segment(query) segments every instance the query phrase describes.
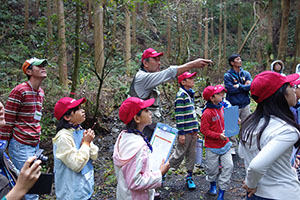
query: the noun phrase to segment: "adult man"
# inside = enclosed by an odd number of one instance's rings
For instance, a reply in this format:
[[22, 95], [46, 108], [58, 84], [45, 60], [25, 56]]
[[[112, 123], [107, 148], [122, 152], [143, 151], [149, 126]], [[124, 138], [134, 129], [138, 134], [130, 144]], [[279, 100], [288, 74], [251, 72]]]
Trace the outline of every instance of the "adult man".
[[[229, 65], [232, 67], [224, 75], [224, 80], [225, 88], [227, 89], [227, 93], [226, 98], [232, 105], [233, 106], [238, 106], [239, 108], [239, 116], [242, 122], [245, 120], [250, 113], [250, 99], [249, 95], [250, 87], [252, 79], [250, 73], [247, 71], [242, 69], [242, 60], [240, 55], [238, 54], [232, 54], [228, 59]], [[234, 136], [230, 138], [232, 143], [233, 143], [232, 147], [237, 147], [237, 141], [235, 137]], [[233, 149], [231, 154], [235, 154], [234, 148]]]
[[[18, 85], [13, 89], [9, 95], [5, 108], [5, 117], [6, 125], [0, 128], [0, 139], [5, 140], [9, 140], [9, 153], [12, 161], [17, 169], [21, 170], [25, 162], [29, 157], [34, 156], [39, 148], [41, 129], [40, 122], [42, 114], [42, 106], [44, 98], [44, 92], [40, 87], [43, 80], [47, 77], [46, 66], [48, 63], [46, 59], [31, 58], [31, 59], [25, 61], [22, 67], [24, 73], [28, 77], [28, 81]], [[38, 195], [26, 195], [26, 199], [38, 199]]]
[[164, 70], [160, 71], [160, 58], [163, 54], [163, 52], [157, 52], [151, 48], [147, 48], [143, 53], [141, 61], [141, 69], [137, 73], [134, 78], [131, 85], [129, 95], [137, 97], [144, 99], [155, 98], [155, 102], [153, 106], [149, 107], [153, 114], [153, 123], [149, 126], [145, 127], [144, 132], [148, 139], [150, 140], [155, 127], [157, 122], [161, 120], [161, 109], [159, 97], [160, 93], [156, 87], [160, 84], [175, 78], [177, 76], [193, 68], [202, 68], [212, 62], [211, 60], [203, 59], [199, 58], [193, 61], [184, 64], [179, 66], [171, 66]]

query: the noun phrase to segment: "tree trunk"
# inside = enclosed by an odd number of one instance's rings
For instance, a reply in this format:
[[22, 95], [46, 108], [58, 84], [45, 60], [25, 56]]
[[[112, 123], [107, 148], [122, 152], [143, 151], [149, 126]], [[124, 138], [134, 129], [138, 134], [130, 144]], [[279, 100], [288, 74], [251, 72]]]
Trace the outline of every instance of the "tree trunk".
[[227, 11], [226, 6], [227, 6], [225, 2], [223, 3], [225, 3], [224, 8], [224, 13], [223, 11], [224, 15], [223, 14], [224, 18], [224, 22], [223, 27], [224, 31], [223, 38], [223, 57], [226, 58], [227, 58], [226, 52], [227, 42], [227, 22], [226, 9]]
[[36, 0], [35, 7], [35, 17], [38, 17], [39, 15], [39, 0]]
[[267, 11], [267, 17], [268, 21], [267, 26], [268, 33], [267, 34], [268, 39], [267, 58], [267, 66], [270, 66], [271, 62], [271, 56], [274, 52], [273, 51], [273, 0], [269, 0], [269, 7]]
[[144, 29], [146, 32], [148, 25], [147, 27], [148, 23], [147, 24], [148, 19], [147, 21], [148, 6], [147, 2], [144, 2], [143, 5], [143, 10], [142, 14], [143, 22]]
[[29, 0], [25, 0], [25, 7], [24, 5], [25, 13], [24, 28], [26, 30], [28, 30], [29, 14]]
[[117, 47], [115, 46], [116, 40], [116, 35], [117, 19], [117, 2], [113, 2], [113, 21], [112, 36], [112, 44], [111, 49], [113, 50]]
[[167, 57], [169, 61], [171, 57], [171, 16], [169, 4], [169, 0], [167, 2], [168, 13], [167, 18]]
[[237, 39], [237, 44], [238, 50], [241, 46], [242, 40], [242, 23], [240, 19], [238, 19], [238, 24]]
[[80, 26], [80, 5], [79, 0], [77, 0], [76, 3], [76, 16], [75, 33], [75, 54], [74, 69], [72, 77], [72, 84], [70, 97], [74, 98], [76, 92], [78, 76], [79, 72], [80, 64], [80, 34], [79, 30]]
[[281, 19], [280, 36], [278, 50], [278, 59], [283, 60], [285, 60], [286, 50], [287, 41], [288, 37], [288, 26], [289, 18], [288, 20], [290, 8], [290, 0], [282, 0], [281, 3], [282, 15]]
[[[214, 2], [215, 1], [211, 0], [210, 15], [210, 27], [211, 29], [210, 33], [211, 41], [211, 47], [214, 47], [214, 43], [215, 45], [214, 40], [214, 15], [213, 10], [214, 6]], [[211, 58], [213, 55], [210, 55]], [[213, 52], [212, 50], [211, 52]]]
[[47, 30], [48, 46], [48, 53], [49, 57], [52, 57], [53, 51], [52, 47], [53, 45], [53, 27], [51, 18], [52, 16], [52, 0], [47, 0]]
[[177, 16], [177, 23], [178, 39], [178, 53], [177, 57], [176, 62], [181, 64], [182, 62], [182, 57], [181, 57], [183, 49], [183, 40], [182, 36], [183, 32], [182, 28], [182, 24], [181, 7], [179, 2], [178, 5], [178, 6], [176, 10]]
[[59, 79], [60, 83], [63, 87], [67, 88], [67, 52], [66, 45], [65, 28], [64, 9], [64, 7], [63, 0], [57, 0], [57, 4], [58, 26], [58, 31], [59, 51], [59, 75]]
[[295, 40], [295, 52], [293, 64], [294, 68], [292, 69], [295, 69], [297, 64], [299, 64], [300, 62], [300, 1], [297, 1], [297, 18], [296, 23]]
[[87, 0], [87, 5], [88, 3], [87, 7], [88, 5], [88, 27], [91, 29], [93, 29], [92, 14], [92, 0]]
[[101, 77], [104, 64], [104, 46], [103, 27], [103, 12], [102, 1], [96, 0], [94, 2], [94, 33], [95, 53], [95, 68], [97, 73], [98, 73]]
[[204, 54], [204, 58], [207, 59], [208, 57], [208, 48], [209, 50], [208, 41], [208, 28], [209, 30], [208, 21], [208, 9], [206, 6], [205, 11], [205, 20], [206, 18], [205, 23], [205, 32], [204, 45], [205, 49]]
[[137, 3], [135, 3], [135, 7], [132, 11], [132, 36], [131, 41], [132, 39], [132, 45], [135, 46], [136, 44], [136, 13], [137, 13], [136, 11]]
[[219, 44], [218, 59], [218, 63], [219, 69], [221, 68], [221, 64], [222, 50], [222, 0], [220, 0], [220, 7], [219, 22]]
[[198, 30], [198, 44], [200, 44], [201, 46], [202, 40], [202, 2], [198, 3], [200, 4], [199, 7], [199, 15]]
[[127, 4], [125, 4], [125, 64], [127, 69], [127, 73], [129, 76], [130, 72], [130, 67], [131, 51], [131, 45], [130, 24], [130, 12]]

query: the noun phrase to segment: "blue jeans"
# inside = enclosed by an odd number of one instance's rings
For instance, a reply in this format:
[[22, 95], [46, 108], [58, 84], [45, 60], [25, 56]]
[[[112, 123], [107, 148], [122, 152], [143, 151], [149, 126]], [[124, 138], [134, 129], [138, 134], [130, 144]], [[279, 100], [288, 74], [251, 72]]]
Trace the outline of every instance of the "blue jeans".
[[[11, 160], [17, 169], [20, 171], [24, 164], [26, 160], [30, 157], [34, 156], [39, 148], [39, 145], [38, 145], [34, 147], [29, 145], [22, 144], [17, 141], [13, 138], [10, 141], [8, 149], [9, 151], [9, 155]], [[39, 198], [39, 196], [35, 194], [30, 194], [32, 195], [25, 195], [26, 200], [38, 200]]]
[[255, 195], [250, 196], [252, 197], [248, 197], [248, 193], [247, 192], [246, 200], [274, 200], [272, 199], [266, 198], [257, 196]]

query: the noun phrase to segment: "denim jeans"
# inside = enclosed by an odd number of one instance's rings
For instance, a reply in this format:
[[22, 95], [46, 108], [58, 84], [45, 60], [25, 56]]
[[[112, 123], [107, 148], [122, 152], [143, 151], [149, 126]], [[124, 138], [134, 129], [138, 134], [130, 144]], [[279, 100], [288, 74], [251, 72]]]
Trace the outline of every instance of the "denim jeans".
[[257, 196], [255, 195], [250, 196], [252, 197], [248, 197], [248, 193], [247, 192], [246, 200], [274, 200], [272, 199], [266, 198]]
[[[11, 160], [17, 169], [21, 171], [21, 169], [28, 158], [35, 155], [37, 150], [39, 149], [39, 145], [35, 146], [35, 147], [28, 145], [22, 144], [17, 141], [13, 138], [10, 141], [8, 149], [9, 151], [9, 155]], [[25, 195], [26, 200], [38, 200], [39, 198], [39, 196], [35, 194], [30, 194], [32, 195]]]

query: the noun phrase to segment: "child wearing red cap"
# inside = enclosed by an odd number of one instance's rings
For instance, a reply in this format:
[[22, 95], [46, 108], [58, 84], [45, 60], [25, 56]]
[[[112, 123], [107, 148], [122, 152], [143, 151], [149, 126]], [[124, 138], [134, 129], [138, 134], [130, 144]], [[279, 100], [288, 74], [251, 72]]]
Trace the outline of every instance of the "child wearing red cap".
[[[229, 189], [230, 184], [230, 180], [233, 168], [233, 163], [231, 154], [229, 150], [232, 144], [229, 140], [225, 135], [224, 128], [224, 108], [221, 103], [224, 97], [224, 91], [226, 92], [225, 88], [221, 84], [216, 86], [209, 86], [204, 89], [203, 93], [203, 97], [207, 102], [205, 106], [205, 109], [201, 118], [201, 122], [200, 131], [204, 135], [205, 139], [206, 155], [206, 165], [207, 175], [206, 179], [210, 182], [210, 188], [208, 193], [212, 195], [216, 195], [217, 193], [216, 181], [218, 180], [219, 190], [218, 196], [218, 200], [223, 200], [225, 191]], [[219, 168], [220, 164], [222, 167], [219, 175]]]
[[255, 76], [252, 82], [250, 91], [253, 99], [258, 103], [256, 109], [243, 123], [240, 132], [240, 136], [239, 154], [244, 160], [246, 172], [245, 183], [243, 186], [247, 192], [247, 199], [299, 199], [300, 195], [300, 184], [297, 178], [295, 170], [292, 168], [290, 160], [293, 148], [293, 146], [297, 148], [300, 146], [300, 126], [296, 123], [292, 113], [289, 108], [296, 105], [297, 101], [296, 97], [295, 90], [290, 84], [299, 78], [299, 74], [295, 74], [284, 76], [278, 73], [269, 71], [265, 71]]
[[155, 190], [153, 189], [160, 187], [162, 182], [162, 176], [169, 170], [169, 162], [165, 163], [163, 160], [159, 170], [152, 172], [149, 168], [149, 155], [152, 151], [152, 146], [142, 132], [143, 132], [144, 127], [152, 123], [152, 112], [146, 108], [150, 106], [154, 103], [154, 98], [145, 101], [135, 97], [130, 97], [123, 102], [119, 110], [119, 117], [126, 125], [126, 130], [123, 130], [118, 137], [114, 147], [113, 160], [118, 183], [117, 188], [117, 193], [116, 195], [117, 199], [130, 199], [134, 200], [147, 199], [149, 200], [154, 199]]
[[196, 76], [196, 72], [193, 73], [185, 72], [178, 77], [178, 82], [180, 86], [179, 90], [176, 96], [175, 105], [175, 110], [176, 126], [179, 131], [178, 133], [178, 137], [174, 153], [170, 156], [170, 167], [177, 169], [185, 157], [186, 160], [185, 165], [186, 163], [187, 174], [186, 181], [188, 189], [192, 190], [196, 188], [196, 186], [192, 178], [193, 171], [195, 162], [196, 151], [197, 135], [199, 132], [199, 125], [196, 114], [194, 104], [194, 95], [195, 93], [193, 89], [194, 85], [194, 81], [193, 77]]
[[54, 115], [58, 121], [56, 130], [57, 132], [56, 136], [52, 139], [53, 145], [54, 165], [56, 199], [71, 200], [85, 200], [90, 199], [94, 190], [94, 173], [92, 161], [97, 159], [98, 153], [98, 147], [92, 143], [95, 136], [94, 131], [90, 129], [86, 130], [82, 129], [80, 124], [85, 121], [85, 112], [80, 106], [87, 100], [84, 98], [78, 100], [68, 97], [64, 97], [57, 102], [54, 109]]

